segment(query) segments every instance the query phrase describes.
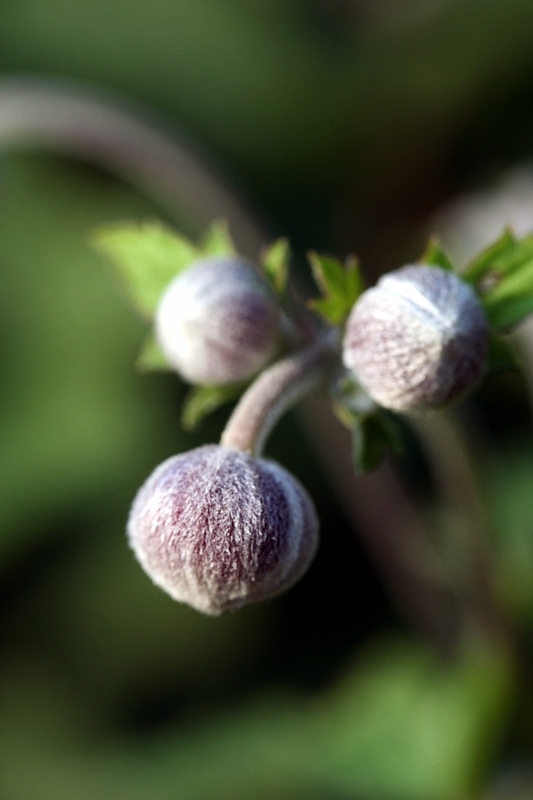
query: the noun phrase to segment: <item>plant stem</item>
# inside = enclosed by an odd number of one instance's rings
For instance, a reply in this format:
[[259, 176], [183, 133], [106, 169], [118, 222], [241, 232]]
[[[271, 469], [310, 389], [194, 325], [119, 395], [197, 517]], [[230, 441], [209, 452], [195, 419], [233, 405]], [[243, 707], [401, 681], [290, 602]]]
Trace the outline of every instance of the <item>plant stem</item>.
[[227, 219], [240, 251], [255, 258], [266, 237], [244, 204], [216, 173], [206, 165], [204, 155], [200, 156], [189, 144], [184, 144], [175, 130], [169, 133], [151, 121], [144, 121], [142, 111], [128, 108], [123, 99], [104, 95], [91, 89], [65, 81], [21, 78], [0, 79], [0, 147], [13, 146], [50, 150], [92, 162], [135, 185], [158, 203], [168, 207], [175, 215], [177, 210], [187, 218], [195, 231], [202, 229], [219, 217]]
[[353, 527], [355, 534], [375, 564], [389, 591], [393, 604], [414, 630], [427, 639], [444, 658], [451, 658], [457, 649], [460, 624], [457, 600], [448, 582], [438, 553], [430, 540], [422, 514], [413, 502], [389, 459], [378, 468], [365, 476], [357, 476], [354, 471], [351, 435], [333, 414], [330, 407], [320, 399], [315, 397], [307, 399], [301, 408], [306, 429], [327, 469], [332, 487]]
[[473, 460], [456, 416], [453, 411], [444, 409], [427, 416], [413, 417], [412, 423], [430, 460], [442, 504], [448, 515], [448, 543], [454, 557], [452, 568], [452, 581], [463, 609], [464, 624], [477, 624], [491, 640], [511, 646], [509, 628], [495, 596], [488, 520], [480, 494]]
[[259, 456], [271, 431], [281, 416], [292, 406], [305, 396], [325, 382], [338, 354], [338, 331], [329, 330], [322, 333], [308, 346], [281, 360], [263, 372], [243, 395], [228, 422], [221, 438], [221, 444], [226, 447], [236, 449]]

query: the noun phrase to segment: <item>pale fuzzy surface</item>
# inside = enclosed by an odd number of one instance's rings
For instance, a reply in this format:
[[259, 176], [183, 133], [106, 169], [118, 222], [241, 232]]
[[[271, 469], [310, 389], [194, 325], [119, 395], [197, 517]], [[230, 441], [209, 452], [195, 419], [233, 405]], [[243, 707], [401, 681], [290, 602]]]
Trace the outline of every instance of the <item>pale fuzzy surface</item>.
[[402, 412], [441, 405], [456, 398], [477, 384], [485, 370], [488, 352], [488, 323], [474, 291], [454, 274], [433, 266], [411, 265], [383, 277], [376, 286], [363, 294], [352, 311], [347, 323], [343, 353], [344, 363], [352, 370], [368, 394], [383, 407]]
[[273, 356], [279, 343], [281, 320], [281, 311], [276, 298], [268, 285], [249, 262], [239, 258], [212, 257], [198, 261], [171, 282], [162, 297], [156, 313], [155, 324], [156, 337], [169, 362], [184, 378], [193, 383], [220, 385], [241, 382], [256, 374]]
[[217, 445], [208, 445], [173, 457], [159, 466], [140, 489], [133, 503], [128, 523], [129, 542], [139, 561], [152, 580], [174, 598], [212, 616], [275, 595], [292, 585], [308, 568], [318, 545], [318, 521], [313, 502], [299, 482], [278, 464]]

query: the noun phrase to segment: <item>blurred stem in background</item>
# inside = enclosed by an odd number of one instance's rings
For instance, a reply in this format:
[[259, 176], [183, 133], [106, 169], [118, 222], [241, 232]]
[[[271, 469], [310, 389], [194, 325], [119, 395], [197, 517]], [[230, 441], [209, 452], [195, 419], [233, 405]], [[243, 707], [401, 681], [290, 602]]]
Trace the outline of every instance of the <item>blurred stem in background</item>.
[[47, 150], [93, 163], [136, 185], [170, 213], [175, 214], [177, 208], [187, 218], [193, 231], [203, 230], [215, 219], [222, 216], [228, 221], [243, 254], [255, 256], [264, 239], [264, 234], [244, 204], [222, 179], [202, 161], [193, 148], [148, 120], [148, 114], [129, 107], [123, 101], [63, 80], [49, 81], [38, 79], [11, 78], [0, 80], [0, 147]]

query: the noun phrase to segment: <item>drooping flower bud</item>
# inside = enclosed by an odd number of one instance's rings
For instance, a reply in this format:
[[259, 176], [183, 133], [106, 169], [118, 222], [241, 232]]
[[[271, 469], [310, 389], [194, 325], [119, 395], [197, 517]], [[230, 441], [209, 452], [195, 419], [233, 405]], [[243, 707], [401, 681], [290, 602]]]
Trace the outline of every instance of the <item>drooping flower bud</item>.
[[486, 368], [489, 330], [485, 314], [473, 289], [454, 274], [438, 267], [421, 265], [410, 265], [382, 277], [376, 286], [366, 291], [355, 305], [348, 319], [343, 347], [343, 361], [374, 401], [386, 408], [401, 412], [415, 411], [443, 405], [461, 396], [478, 383]]
[[169, 459], [158, 466], [139, 491], [133, 503], [128, 523], [128, 537], [137, 558], [151, 579], [175, 599], [184, 602], [205, 613], [213, 615], [273, 596], [291, 586], [308, 568], [318, 545], [318, 521], [313, 502], [299, 482], [278, 464], [236, 450], [215, 445], [207, 445]]
[[279, 344], [281, 309], [272, 289], [250, 262], [238, 257], [207, 257], [196, 262], [174, 279], [163, 294], [156, 312], [155, 325], [156, 337], [169, 363], [188, 381], [199, 384], [222, 385], [242, 382], [259, 372], [273, 356]]

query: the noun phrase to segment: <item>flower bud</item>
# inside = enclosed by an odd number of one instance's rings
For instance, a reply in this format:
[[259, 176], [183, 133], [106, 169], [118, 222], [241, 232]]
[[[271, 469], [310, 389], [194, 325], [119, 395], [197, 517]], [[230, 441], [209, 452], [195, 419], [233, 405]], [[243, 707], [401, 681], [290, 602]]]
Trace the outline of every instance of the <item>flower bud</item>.
[[304, 574], [315, 553], [318, 542], [318, 521], [312, 500], [298, 481], [278, 464], [236, 450], [215, 445], [207, 445], [173, 457], [158, 466], [139, 491], [133, 503], [128, 524], [128, 537], [137, 558], [151, 579], [175, 599], [187, 603], [201, 612], [213, 615], [273, 596], [286, 589]]
[[348, 319], [343, 347], [344, 362], [374, 401], [386, 408], [400, 412], [413, 411], [445, 404], [462, 395], [478, 383], [486, 367], [488, 352], [488, 322], [478, 299], [472, 288], [451, 272], [432, 266], [410, 265], [382, 277], [376, 286], [366, 291], [354, 306]]
[[240, 258], [229, 257], [207, 257], [196, 262], [174, 279], [164, 292], [156, 312], [155, 323], [156, 337], [170, 365], [191, 383], [222, 385], [242, 382], [256, 374], [274, 355], [279, 342], [281, 310], [273, 291], [250, 262]]

